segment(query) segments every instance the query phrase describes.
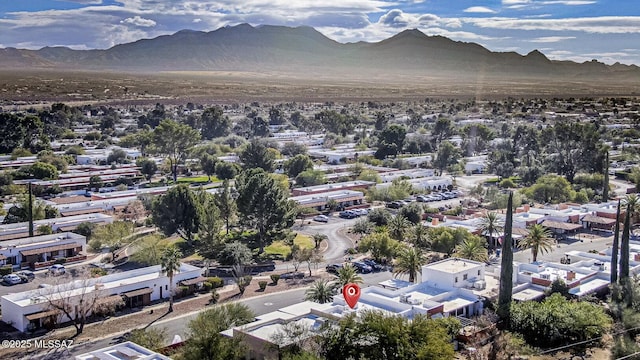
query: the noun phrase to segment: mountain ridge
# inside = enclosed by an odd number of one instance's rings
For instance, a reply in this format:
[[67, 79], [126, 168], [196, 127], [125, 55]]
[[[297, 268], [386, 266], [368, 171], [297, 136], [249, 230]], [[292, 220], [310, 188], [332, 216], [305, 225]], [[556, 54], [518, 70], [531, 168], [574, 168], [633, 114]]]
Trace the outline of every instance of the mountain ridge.
[[75, 50], [64, 47], [44, 47], [38, 50], [30, 50], [10, 48], [0, 49], [0, 69], [62, 69], [136, 71], [256, 71], [260, 72], [279, 71], [301, 74], [330, 72], [358, 76], [381, 73], [392, 76], [396, 74], [427, 76], [476, 76], [481, 73], [485, 76], [549, 78], [561, 77], [585, 81], [640, 81], [640, 68], [635, 65], [616, 64], [610, 65], [592, 61], [582, 63], [551, 60], [538, 50], [534, 50], [525, 55], [514, 52], [494, 52], [476, 43], [456, 41], [442, 36], [429, 36], [416, 29], [407, 29], [379, 42], [340, 43], [307, 26], [290, 27], [270, 25], [254, 26], [246, 24], [218, 28], [208, 32], [185, 29], [172, 34], [116, 45], [108, 49]]

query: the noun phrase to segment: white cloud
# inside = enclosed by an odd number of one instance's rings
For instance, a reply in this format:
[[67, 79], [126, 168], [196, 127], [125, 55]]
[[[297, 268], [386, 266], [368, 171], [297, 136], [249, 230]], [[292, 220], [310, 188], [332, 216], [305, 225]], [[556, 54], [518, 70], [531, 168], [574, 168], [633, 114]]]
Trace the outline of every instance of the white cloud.
[[541, 2], [541, 4], [548, 5], [553, 5], [558, 4], [562, 5], [573, 6], [588, 5], [597, 3], [597, 1], [593, 1], [573, 0], [563, 0], [559, 1], [545, 1]]
[[75, 3], [83, 4], [88, 5], [95, 5], [102, 4], [103, 1], [101, 0], [56, 0], [59, 1]]
[[539, 43], [553, 43], [568, 40], [576, 39], [576, 37], [572, 36], [551, 36], [547, 37], [541, 37], [530, 40], [530, 42]]
[[489, 8], [482, 6], [472, 6], [474, 7], [470, 7], [464, 10], [463, 11], [467, 13], [493, 13], [497, 12]]
[[152, 27], [156, 25], [155, 21], [151, 19], [146, 19], [136, 15], [136, 16], [122, 20], [121, 23], [126, 24], [142, 27]]
[[196, 18], [191, 21], [194, 23], [198, 23], [202, 22], [202, 19], [198, 18]]
[[478, 27], [505, 30], [536, 30], [559, 31], [575, 31], [587, 33], [612, 34], [629, 34], [640, 33], [640, 16], [604, 16], [600, 17], [578, 18], [550, 19], [526, 19], [493, 17], [489, 18], [465, 18], [461, 20], [465, 23], [470, 24]]
[[513, 5], [522, 4], [526, 4], [532, 2], [529, 0], [502, 0], [502, 4], [505, 5]]

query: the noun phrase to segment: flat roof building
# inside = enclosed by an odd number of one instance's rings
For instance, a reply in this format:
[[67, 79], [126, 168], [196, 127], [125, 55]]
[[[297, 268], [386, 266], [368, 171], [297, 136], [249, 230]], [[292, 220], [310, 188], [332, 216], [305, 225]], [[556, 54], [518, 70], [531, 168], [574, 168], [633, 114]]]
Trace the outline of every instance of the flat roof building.
[[49, 262], [58, 259], [62, 258], [66, 259], [65, 263], [69, 262], [80, 261], [86, 259], [86, 255], [82, 255], [86, 249], [86, 237], [74, 233], [66, 232], [62, 233], [24, 238], [13, 240], [8, 240], [0, 242], [0, 264], [7, 265], [11, 265], [16, 269], [36, 269], [49, 266]]

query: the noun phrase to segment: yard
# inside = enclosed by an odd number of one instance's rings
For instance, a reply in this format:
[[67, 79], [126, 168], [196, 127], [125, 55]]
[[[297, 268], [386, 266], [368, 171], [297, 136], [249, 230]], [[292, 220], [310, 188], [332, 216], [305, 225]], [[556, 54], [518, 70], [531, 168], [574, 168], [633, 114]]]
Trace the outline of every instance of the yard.
[[[276, 241], [272, 243], [272, 244], [265, 248], [265, 252], [269, 255], [279, 255], [286, 259], [291, 252], [291, 248], [282, 241]], [[297, 233], [293, 243], [297, 245], [301, 248], [314, 248], [314, 241], [310, 236], [298, 233]]]
[[[209, 181], [209, 177], [205, 175], [204, 176], [192, 177], [181, 177], [177, 179], [178, 184], [179, 183], [208, 183]], [[212, 175], [211, 178], [211, 182], [220, 182], [220, 181], [217, 177]]]

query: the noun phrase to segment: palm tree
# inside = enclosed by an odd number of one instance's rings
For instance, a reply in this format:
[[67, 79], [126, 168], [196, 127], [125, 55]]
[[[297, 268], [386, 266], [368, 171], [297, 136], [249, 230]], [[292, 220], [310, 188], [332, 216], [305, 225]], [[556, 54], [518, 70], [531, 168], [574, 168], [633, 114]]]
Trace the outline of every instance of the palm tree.
[[305, 300], [313, 301], [322, 304], [330, 302], [335, 292], [335, 284], [329, 281], [323, 280], [319, 280], [314, 282], [310, 288], [305, 292]]
[[336, 282], [336, 286], [338, 286], [341, 290], [346, 284], [353, 283], [363, 283], [362, 277], [358, 275], [355, 268], [351, 264], [347, 264], [338, 270], [338, 278]]
[[518, 247], [523, 250], [529, 248], [531, 248], [533, 262], [537, 262], [537, 257], [539, 253], [544, 253], [552, 251], [555, 240], [551, 236], [550, 231], [545, 227], [539, 224], [535, 224], [529, 228], [529, 234], [523, 239], [519, 242]]
[[400, 275], [409, 274], [409, 281], [413, 283], [417, 279], [417, 275], [421, 270], [423, 265], [427, 264], [427, 260], [426, 258], [420, 249], [414, 247], [410, 247], [406, 246], [398, 254], [394, 268], [394, 275]]
[[313, 239], [315, 244], [315, 248], [317, 249], [322, 241], [328, 239], [328, 236], [324, 234], [318, 233], [312, 235], [312, 239]]
[[636, 222], [635, 218], [638, 213], [640, 209], [640, 198], [635, 194], [626, 195], [623, 205], [627, 206], [629, 211], [631, 212], [630, 217], [631, 221], [631, 225]]
[[496, 247], [497, 245], [494, 240], [494, 234], [499, 234], [503, 229], [502, 222], [497, 213], [495, 212], [488, 212], [481, 220], [480, 225], [480, 229], [483, 236], [487, 236], [488, 235], [490, 239], [490, 243], [492, 247]]
[[476, 236], [474, 236], [464, 240], [462, 243], [461, 243], [456, 246], [454, 256], [460, 258], [468, 259], [473, 261], [486, 262], [488, 261], [488, 253], [485, 247], [485, 242], [483, 239]]
[[431, 245], [431, 241], [427, 227], [426, 227], [421, 224], [416, 224], [410, 231], [410, 238], [412, 243], [417, 247], [425, 250], [430, 248]]
[[392, 218], [389, 222], [387, 226], [390, 234], [392, 238], [399, 241], [403, 241], [406, 234], [408, 230], [412, 227], [412, 223], [403, 216], [401, 215], [397, 215]]
[[183, 255], [175, 246], [170, 246], [164, 250], [161, 259], [161, 264], [162, 270], [169, 278], [169, 287], [170, 297], [169, 308], [168, 312], [173, 312], [173, 278], [175, 273], [179, 271], [180, 267], [180, 260]]

